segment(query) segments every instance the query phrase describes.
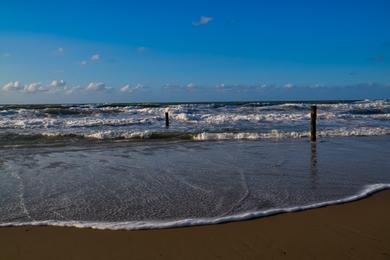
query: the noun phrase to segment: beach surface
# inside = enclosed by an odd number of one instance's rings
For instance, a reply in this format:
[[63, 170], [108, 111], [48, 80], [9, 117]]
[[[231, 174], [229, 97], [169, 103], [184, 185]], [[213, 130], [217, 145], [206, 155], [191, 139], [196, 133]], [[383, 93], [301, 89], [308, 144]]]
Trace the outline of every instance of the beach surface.
[[0, 229], [0, 259], [125, 259], [390, 259], [390, 191], [383, 191], [365, 199], [349, 203], [293, 213], [289, 213], [247, 221], [215, 225], [171, 229], [136, 231], [106, 231], [87, 229], [52, 227], [13, 227]]

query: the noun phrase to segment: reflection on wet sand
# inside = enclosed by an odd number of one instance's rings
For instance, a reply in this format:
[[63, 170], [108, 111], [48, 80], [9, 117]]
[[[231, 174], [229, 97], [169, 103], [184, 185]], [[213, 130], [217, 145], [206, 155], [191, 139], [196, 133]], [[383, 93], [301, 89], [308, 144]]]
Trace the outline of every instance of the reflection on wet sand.
[[312, 175], [317, 175], [318, 171], [317, 164], [317, 143], [315, 142], [311, 142], [311, 150], [310, 167], [310, 171]]

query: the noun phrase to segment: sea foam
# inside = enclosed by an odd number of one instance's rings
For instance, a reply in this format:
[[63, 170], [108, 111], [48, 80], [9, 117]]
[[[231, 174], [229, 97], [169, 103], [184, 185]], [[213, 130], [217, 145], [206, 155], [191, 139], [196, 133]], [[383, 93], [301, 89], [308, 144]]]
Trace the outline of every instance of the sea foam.
[[221, 217], [209, 218], [195, 218], [167, 221], [140, 221], [118, 222], [99, 222], [77, 221], [54, 221], [50, 220], [44, 221], [17, 222], [1, 223], [0, 227], [40, 226], [72, 227], [77, 228], [89, 228], [101, 230], [136, 230], [159, 229], [187, 227], [203, 225], [219, 224], [231, 222], [248, 220], [285, 213], [302, 211], [312, 209], [333, 205], [341, 204], [358, 200], [363, 199], [373, 194], [390, 188], [390, 184], [386, 184], [373, 184], [365, 186], [360, 192], [354, 195], [335, 200], [327, 201], [306, 205], [282, 208], [274, 208], [269, 210], [248, 212]]

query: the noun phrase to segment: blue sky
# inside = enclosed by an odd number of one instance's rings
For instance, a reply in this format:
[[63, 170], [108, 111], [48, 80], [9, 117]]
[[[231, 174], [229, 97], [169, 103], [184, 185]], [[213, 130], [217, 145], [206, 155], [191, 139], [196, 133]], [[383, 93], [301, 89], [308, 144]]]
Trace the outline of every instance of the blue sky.
[[292, 99], [321, 99], [390, 98], [390, 2], [386, 0], [357, 1], [302, 1], [255, 1], [251, 0], [229, 1], [122, 1], [36, 1], [0, 0], [0, 103], [118, 102], [171, 101], [202, 101]]

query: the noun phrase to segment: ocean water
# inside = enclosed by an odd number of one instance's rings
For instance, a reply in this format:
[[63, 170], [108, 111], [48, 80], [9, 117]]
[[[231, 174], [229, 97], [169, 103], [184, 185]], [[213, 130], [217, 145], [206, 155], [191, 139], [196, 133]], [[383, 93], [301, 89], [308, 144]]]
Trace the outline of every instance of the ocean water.
[[[129, 140], [140, 139], [179, 139], [202, 140], [256, 139], [293, 138], [308, 137], [308, 121], [310, 117], [310, 103], [297, 102], [293, 103], [279, 102], [254, 102], [252, 103], [217, 103], [183, 104], [98, 104], [72, 105], [18, 105], [0, 106], [0, 144], [13, 144], [31, 142], [70, 141], [80, 141], [80, 139], [111, 140], [125, 139]], [[390, 100], [366, 100], [365, 101], [333, 102], [318, 102], [318, 119], [319, 135], [323, 137], [390, 135]], [[164, 128], [165, 122], [165, 112], [169, 112], [170, 118], [170, 129]]]
[[[291, 103], [279, 102], [178, 104], [103, 104], [65, 105], [0, 105], [0, 226], [23, 225], [50, 225], [84, 227], [107, 229], [145, 229], [218, 223], [310, 208], [354, 200], [390, 186], [390, 101], [386, 100], [317, 102], [319, 139], [316, 144], [308, 142], [308, 127], [310, 116], [310, 103], [300, 102]], [[165, 129], [164, 112], [170, 112], [171, 126]]]

